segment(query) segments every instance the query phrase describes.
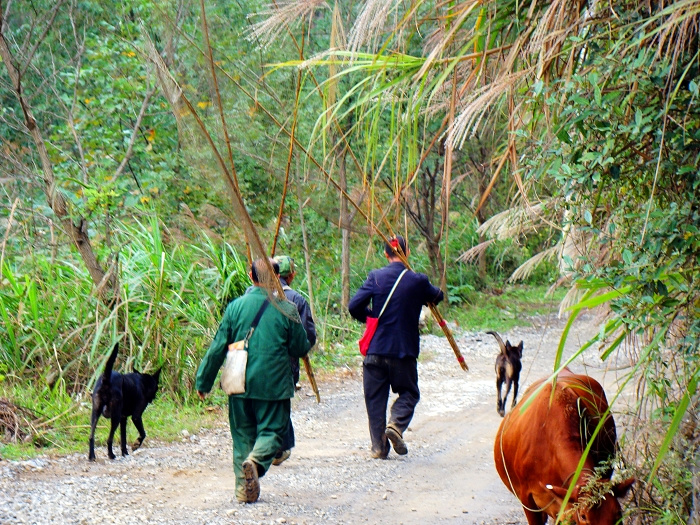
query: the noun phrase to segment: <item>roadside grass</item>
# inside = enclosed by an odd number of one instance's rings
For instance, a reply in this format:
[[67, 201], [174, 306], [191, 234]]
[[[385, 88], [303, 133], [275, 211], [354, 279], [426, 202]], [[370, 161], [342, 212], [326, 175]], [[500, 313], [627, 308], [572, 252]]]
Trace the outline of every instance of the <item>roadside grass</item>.
[[547, 294], [549, 285], [511, 285], [496, 293], [472, 293], [467, 304], [453, 306], [449, 311], [449, 320], [456, 322], [462, 329], [472, 331], [493, 330], [499, 332], [504, 332], [519, 326], [531, 326], [531, 316], [549, 313], [557, 311], [560, 303], [566, 293], [565, 288], [560, 288], [550, 295]]
[[[43, 393], [37, 397], [37, 385], [12, 386], [0, 379], [0, 397], [13, 400], [15, 404], [34, 413], [37, 419], [26, 429], [31, 436], [28, 440], [0, 444], [0, 458], [16, 460], [43, 455], [49, 456], [82, 453], [87, 458], [91, 408], [91, 401], [88, 395], [77, 398], [64, 391], [61, 386], [43, 387]], [[533, 315], [555, 312], [565, 291], [558, 291], [552, 296], [547, 296], [548, 285], [519, 285], [506, 287], [501, 294], [472, 292], [467, 303], [440, 309], [447, 321], [466, 331], [494, 330], [503, 333], [517, 326], [528, 326]], [[152, 442], [172, 442], [182, 439], [185, 434], [195, 434], [201, 431], [227, 422], [226, 396], [216, 385], [203, 403], [193, 393], [182, 398], [176, 396], [169, 389], [162, 392], [144, 413], [144, 424], [147, 434], [144, 448]], [[364, 327], [348, 317], [333, 314], [317, 320], [319, 342], [311, 354], [311, 361], [317, 380], [321, 380], [344, 369], [355, 369], [362, 363], [356, 345]], [[106, 458], [106, 441], [110, 425], [105, 418], [100, 418], [96, 433], [96, 455]], [[129, 420], [127, 434], [129, 444], [135, 440], [137, 432]], [[437, 335], [442, 333], [435, 323], [429, 323], [429, 331]], [[119, 450], [119, 431], [115, 436], [115, 451]], [[0, 419], [0, 432], [8, 433]], [[303, 365], [301, 382], [307, 381]]]
[[[454, 304], [447, 308], [440, 304], [440, 310], [448, 323], [457, 325], [461, 330], [470, 331], [494, 330], [502, 333], [519, 326], [531, 326], [531, 316], [556, 312], [566, 290], [561, 288], [548, 296], [549, 285], [510, 285], [498, 293], [472, 292], [467, 303]], [[337, 317], [328, 317], [320, 322], [319, 342], [312, 353], [311, 360], [315, 371], [331, 374], [342, 368], [354, 368], [361, 364], [357, 343], [362, 334], [363, 326], [349, 317], [344, 319]], [[425, 332], [442, 336], [442, 331], [436, 323], [428, 321]]]
[[[87, 461], [91, 411], [91, 400], [87, 397], [77, 400], [64, 393], [49, 395], [41, 406], [29, 406], [34, 396], [27, 387], [23, 393], [15, 388], [12, 393], [0, 389], [0, 397], [13, 399], [14, 404], [35, 414], [37, 418], [29, 424], [22, 425], [22, 435], [27, 434], [30, 438], [0, 443], [0, 459], [19, 460], [39, 456], [52, 456], [76, 453], [84, 454]], [[227, 414], [223, 411], [226, 396], [214, 390], [211, 399], [203, 403], [192, 400], [189, 404], [174, 400], [167, 395], [160, 396], [144, 411], [143, 420], [147, 436], [143, 446], [148, 447], [150, 443], [157, 441], [170, 442], [182, 439], [185, 429], [190, 435], [217, 425]], [[110, 425], [107, 419], [100, 417], [95, 434], [95, 449], [97, 458], [107, 458], [106, 445]], [[127, 424], [128, 451], [138, 434], [130, 418]], [[119, 456], [119, 429], [114, 437], [114, 452]], [[0, 420], [0, 432], [7, 431]]]

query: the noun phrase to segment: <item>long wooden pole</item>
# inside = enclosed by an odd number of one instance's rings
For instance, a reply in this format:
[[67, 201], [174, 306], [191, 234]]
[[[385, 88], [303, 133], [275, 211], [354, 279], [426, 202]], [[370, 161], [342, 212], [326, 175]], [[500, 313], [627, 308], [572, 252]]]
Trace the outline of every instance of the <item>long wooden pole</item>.
[[[296, 146], [319, 170], [323, 175], [347, 200], [360, 214], [369, 225], [372, 230], [380, 236], [385, 243], [389, 243], [389, 239], [381, 231], [372, 219], [338, 183], [333, 178], [321, 164], [275, 116], [255, 97], [250, 93], [234, 78], [219, 65], [215, 63], [213, 65], [243, 92], [247, 96], [255, 101], [256, 105], [275, 123], [279, 126], [280, 130], [291, 138]], [[430, 310], [449, 342], [462, 369], [466, 371], [468, 368], [453, 336], [444, 319], [440, 314], [435, 305], [429, 304]], [[157, 53], [154, 47], [150, 57], [156, 66], [168, 75], [169, 81], [178, 86], [179, 94], [195, 117], [201, 129], [204, 125], [196, 114], [193, 106], [186, 98], [183, 92]], [[210, 144], [214, 149], [220, 165], [222, 160], [210, 137], [207, 137]], [[222, 168], [230, 187], [231, 177], [225, 164]], [[183, 34], [193, 46], [206, 55], [188, 36]], [[402, 253], [400, 257], [406, 267], [412, 269]], [[313, 389], [315, 383], [315, 378], [308, 376]], [[321, 399], [316, 389], [315, 390], [317, 400]], [[375, 197], [374, 204], [380, 206]], [[235, 174], [235, 167], [231, 169]], [[233, 205], [237, 204], [236, 198]]]

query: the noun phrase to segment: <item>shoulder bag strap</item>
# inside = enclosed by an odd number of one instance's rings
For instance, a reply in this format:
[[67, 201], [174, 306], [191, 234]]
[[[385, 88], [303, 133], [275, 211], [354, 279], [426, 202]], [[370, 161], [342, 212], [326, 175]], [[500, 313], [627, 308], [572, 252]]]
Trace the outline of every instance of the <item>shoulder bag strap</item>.
[[397, 279], [392, 288], [388, 297], [383, 306], [382, 310], [381, 310], [377, 319], [379, 319], [382, 315], [394, 292], [396, 288], [403, 276], [408, 270], [404, 269]]
[[269, 303], [269, 299], [265, 299], [256, 315], [246, 336], [246, 342], [251, 337], [261, 318], [265, 310]]

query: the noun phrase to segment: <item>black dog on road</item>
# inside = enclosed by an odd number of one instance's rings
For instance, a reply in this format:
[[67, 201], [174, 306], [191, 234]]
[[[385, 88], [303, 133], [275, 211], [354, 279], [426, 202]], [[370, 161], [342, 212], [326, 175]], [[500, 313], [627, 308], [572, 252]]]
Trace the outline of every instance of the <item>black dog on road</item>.
[[[500, 352], [496, 359], [495, 367], [498, 398], [497, 401], [497, 411], [503, 417], [505, 414], [506, 400], [511, 388], [511, 383], [513, 387], [513, 394], [512, 407], [516, 406], [518, 391], [519, 376], [522, 368], [521, 362], [523, 347], [523, 340], [517, 346], [513, 346], [508, 340], [504, 343], [500, 336], [494, 331], [489, 331], [485, 333], [493, 335], [499, 343]], [[501, 391], [504, 381], [506, 385], [505, 397], [501, 398]]]
[[100, 415], [111, 420], [111, 427], [107, 443], [109, 459], [116, 459], [113, 450], [113, 439], [117, 426], [120, 426], [121, 451], [123, 456], [128, 455], [126, 440], [126, 420], [130, 416], [139, 433], [139, 438], [132, 444], [132, 451], [138, 449], [146, 436], [142, 421], [142, 415], [148, 404], [153, 401], [157, 393], [160, 373], [160, 368], [153, 374], [143, 374], [134, 369], [133, 373], [123, 374], [112, 371], [118, 352], [118, 342], [114, 347], [108, 359], [102, 376], [97, 382], [92, 396], [93, 406], [91, 418], [91, 430], [89, 444], [89, 461], [95, 461], [94, 442], [95, 429]]

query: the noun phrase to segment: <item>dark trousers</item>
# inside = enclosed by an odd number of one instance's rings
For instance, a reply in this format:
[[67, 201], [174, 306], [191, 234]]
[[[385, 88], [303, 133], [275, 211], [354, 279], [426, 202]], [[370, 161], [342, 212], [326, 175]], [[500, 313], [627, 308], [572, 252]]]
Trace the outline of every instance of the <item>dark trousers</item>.
[[[295, 447], [295, 437], [294, 430], [292, 422], [290, 417], [285, 436], [283, 437], [283, 441], [279, 451], [289, 450]], [[290, 365], [291, 365], [294, 383], [295, 385], [299, 382], [300, 374], [300, 367], [299, 358], [294, 357], [290, 357]]]
[[403, 433], [409, 425], [420, 397], [418, 382], [417, 363], [415, 358], [396, 358], [374, 355], [367, 355], [363, 363], [363, 382], [366, 407], [368, 416], [372, 450], [384, 454], [388, 452], [389, 446], [385, 433], [386, 425], [386, 414], [390, 388], [398, 396], [391, 408], [389, 422]]
[[295, 436], [291, 418], [290, 417], [288, 424], [285, 435], [284, 435], [282, 443], [280, 447], [280, 451], [289, 450], [295, 447]]

